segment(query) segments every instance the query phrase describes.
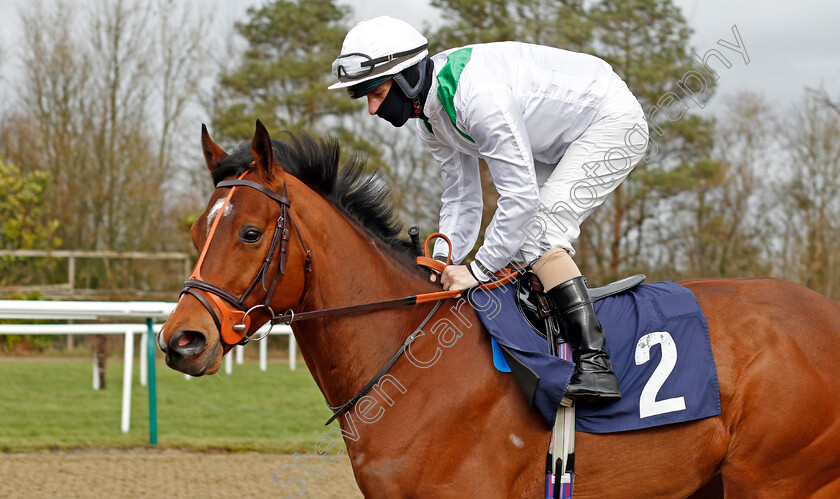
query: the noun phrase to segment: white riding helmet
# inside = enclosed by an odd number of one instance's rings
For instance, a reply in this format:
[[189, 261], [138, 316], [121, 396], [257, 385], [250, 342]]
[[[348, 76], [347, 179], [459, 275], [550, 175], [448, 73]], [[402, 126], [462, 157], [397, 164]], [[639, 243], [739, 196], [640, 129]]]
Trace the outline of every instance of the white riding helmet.
[[341, 54], [332, 64], [332, 71], [339, 81], [328, 88], [337, 89], [352, 86], [376, 78], [393, 75], [424, 60], [428, 54], [428, 40], [412, 26], [404, 21], [387, 16], [382, 16], [360, 22], [348, 32], [342, 45]]

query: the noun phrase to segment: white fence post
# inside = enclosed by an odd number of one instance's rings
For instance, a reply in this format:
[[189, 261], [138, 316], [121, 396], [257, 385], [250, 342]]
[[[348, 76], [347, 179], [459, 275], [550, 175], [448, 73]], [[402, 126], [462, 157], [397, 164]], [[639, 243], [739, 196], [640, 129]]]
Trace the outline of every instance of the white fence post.
[[139, 366], [139, 380], [141, 386], [147, 386], [148, 376], [148, 355], [144, 354], [148, 351], [148, 334], [140, 334], [140, 342], [139, 355], [140, 359]]
[[225, 372], [227, 375], [231, 375], [233, 370], [233, 356], [229, 354], [225, 356]]
[[133, 333], [130, 329], [125, 332], [124, 361], [123, 384], [122, 398], [121, 429], [123, 433], [128, 433], [130, 426], [131, 397], [133, 368], [133, 358], [134, 354], [133, 349]]
[[268, 337], [264, 338], [259, 344], [259, 367], [261, 371], [267, 371], [267, 351]]
[[93, 364], [92, 362], [93, 369], [93, 373], [92, 384], [93, 390], [100, 390], [99, 363], [97, 352], [93, 351]]
[[290, 370], [296, 370], [296, 362], [297, 354], [296, 341], [293, 333], [289, 333], [289, 362]]
[[236, 364], [241, 365], [244, 363], [244, 345], [238, 345], [235, 347], [236, 363]]

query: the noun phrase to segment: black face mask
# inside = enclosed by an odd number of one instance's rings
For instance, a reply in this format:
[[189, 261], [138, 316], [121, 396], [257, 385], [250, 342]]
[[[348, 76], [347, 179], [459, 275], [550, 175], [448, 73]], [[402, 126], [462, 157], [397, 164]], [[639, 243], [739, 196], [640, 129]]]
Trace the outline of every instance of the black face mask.
[[386, 97], [381, 103], [375, 114], [390, 123], [395, 127], [400, 127], [404, 125], [413, 114], [413, 104], [403, 93], [397, 84], [393, 83]]
[[[430, 61], [425, 67], [425, 81], [416, 101], [409, 99], [397, 81], [393, 81], [390, 90], [380, 105], [375, 114], [390, 123], [395, 127], [401, 127], [412, 117], [423, 117], [423, 107], [431, 85], [431, 80], [433, 73], [433, 65]], [[419, 68], [415, 66], [406, 70], [402, 73], [407, 83], [413, 86], [417, 84], [421, 76]]]

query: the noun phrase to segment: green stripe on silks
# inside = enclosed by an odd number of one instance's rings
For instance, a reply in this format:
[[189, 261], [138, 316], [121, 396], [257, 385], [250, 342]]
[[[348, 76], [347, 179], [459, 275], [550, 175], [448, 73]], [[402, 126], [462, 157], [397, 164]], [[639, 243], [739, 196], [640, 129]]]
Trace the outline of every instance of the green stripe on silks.
[[456, 120], [456, 113], [453, 102], [460, 76], [466, 64], [470, 61], [472, 48], [463, 48], [450, 53], [447, 57], [447, 62], [438, 74], [437, 78], [439, 85], [437, 92], [438, 97], [443, 107], [450, 119], [454, 128], [464, 137], [471, 142], [476, 143], [472, 138], [457, 127]]

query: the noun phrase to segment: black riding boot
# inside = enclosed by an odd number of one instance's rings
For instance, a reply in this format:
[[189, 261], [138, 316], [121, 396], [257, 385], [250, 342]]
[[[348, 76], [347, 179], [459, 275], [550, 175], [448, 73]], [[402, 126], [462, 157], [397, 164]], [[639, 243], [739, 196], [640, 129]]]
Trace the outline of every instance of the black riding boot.
[[557, 307], [556, 316], [573, 350], [573, 357], [576, 367], [565, 396], [576, 401], [607, 404], [618, 401], [621, 397], [617, 379], [612, 370], [610, 358], [604, 349], [605, 343], [605, 334], [602, 326], [595, 314], [593, 305], [586, 286], [584, 277], [580, 276], [569, 280], [556, 286], [546, 293], [553, 298]]

